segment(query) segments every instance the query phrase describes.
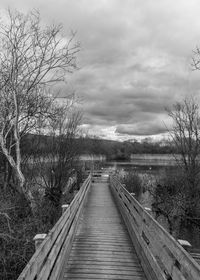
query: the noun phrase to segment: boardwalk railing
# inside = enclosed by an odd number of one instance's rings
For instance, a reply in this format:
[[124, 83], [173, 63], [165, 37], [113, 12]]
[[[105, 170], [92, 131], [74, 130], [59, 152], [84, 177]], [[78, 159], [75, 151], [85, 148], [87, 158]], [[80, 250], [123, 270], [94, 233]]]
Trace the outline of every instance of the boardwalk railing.
[[110, 176], [110, 183], [111, 189], [129, 232], [137, 253], [147, 277], [148, 280], [196, 280], [200, 279], [200, 267], [186, 251], [181, 246], [163, 227], [159, 225], [153, 217], [148, 213], [143, 208], [131, 194], [120, 183], [115, 176]]
[[69, 206], [47, 236], [35, 253], [25, 268], [19, 276], [18, 280], [54, 280], [59, 279], [62, 272], [62, 265], [66, 262], [71, 249], [72, 243], [75, 233], [77, 224], [82, 208], [87, 197], [88, 192], [91, 184], [91, 175], [89, 175], [78, 192]]

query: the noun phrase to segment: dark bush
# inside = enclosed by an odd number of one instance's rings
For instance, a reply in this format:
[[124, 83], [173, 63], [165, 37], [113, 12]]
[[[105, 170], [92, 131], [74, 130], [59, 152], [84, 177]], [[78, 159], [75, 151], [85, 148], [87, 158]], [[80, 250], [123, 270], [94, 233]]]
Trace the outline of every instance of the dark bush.
[[122, 183], [125, 184], [126, 189], [131, 193], [135, 193], [136, 197], [138, 198], [141, 194], [143, 192], [142, 181], [138, 174], [135, 172], [128, 172], [124, 177], [122, 180]]
[[185, 175], [182, 171], [176, 168], [175, 170], [167, 170], [157, 181], [157, 183], [152, 193], [153, 197], [152, 209], [155, 215], [156, 220], [161, 216], [165, 218], [168, 224], [168, 228], [169, 232], [175, 236], [175, 238], [178, 233], [179, 227], [182, 221], [185, 219], [188, 205], [188, 199], [186, 189], [187, 191], [187, 186], [186, 182]]

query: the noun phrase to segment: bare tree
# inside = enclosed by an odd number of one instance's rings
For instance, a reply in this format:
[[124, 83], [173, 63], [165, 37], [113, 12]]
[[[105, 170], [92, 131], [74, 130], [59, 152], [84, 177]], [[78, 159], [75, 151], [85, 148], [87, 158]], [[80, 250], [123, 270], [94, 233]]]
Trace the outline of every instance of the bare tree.
[[[161, 184], [166, 190], [166, 194], [168, 191], [168, 196], [173, 202], [169, 208], [170, 212], [166, 215], [170, 214], [171, 218], [178, 217], [177, 213], [181, 211], [182, 215], [179, 215], [179, 219], [185, 218], [186, 219], [195, 222], [199, 219], [200, 209], [199, 201], [200, 197], [200, 156], [199, 158], [200, 150], [200, 123], [199, 106], [196, 100], [192, 97], [187, 97], [182, 101], [175, 104], [168, 112], [173, 121], [173, 126], [169, 132], [173, 141], [172, 142], [175, 146], [178, 154], [174, 155], [177, 162], [178, 181], [175, 175], [171, 174], [171, 180], [165, 180]], [[168, 207], [166, 202], [167, 198], [160, 202], [159, 204], [158, 197], [155, 199], [154, 208], [160, 211], [161, 205], [164, 210]], [[158, 191], [157, 195], [163, 193]], [[166, 196], [162, 194], [164, 198]]]
[[79, 50], [79, 45], [73, 43], [74, 39], [74, 34], [67, 40], [61, 37], [61, 33], [62, 25], [52, 25], [42, 28], [41, 25], [40, 15], [36, 10], [26, 15], [15, 11], [8, 10], [6, 23], [0, 25], [0, 102], [1, 109], [0, 116], [0, 143], [1, 149], [13, 170], [18, 182], [17, 186], [19, 192], [24, 194], [29, 201], [31, 197], [25, 183], [25, 178], [22, 172], [21, 165], [21, 149], [20, 144], [22, 136], [36, 127], [38, 119], [42, 120], [49, 116], [49, 111], [51, 100], [49, 93], [49, 85], [58, 82], [63, 81], [67, 72], [72, 72], [76, 67], [76, 55]]
[[79, 154], [77, 137], [79, 132], [79, 126], [81, 122], [82, 116], [80, 111], [75, 108], [74, 104], [70, 102], [56, 107], [55, 109], [56, 113], [54, 119], [49, 120], [49, 128], [51, 132], [50, 151], [48, 155], [49, 159], [49, 162], [51, 162], [51, 170], [53, 170], [49, 184], [49, 188], [58, 188], [62, 191], [66, 184], [68, 178], [71, 171], [74, 166], [74, 162], [76, 162], [78, 158]]
[[168, 115], [172, 118], [173, 122], [173, 126], [170, 132], [170, 134], [177, 149], [181, 156], [181, 158], [178, 162], [180, 166], [184, 169], [184, 171], [187, 176], [188, 183], [189, 183], [191, 188], [196, 188], [199, 183], [200, 166], [199, 165], [200, 141], [200, 122], [199, 107], [197, 103], [194, 98], [190, 97], [185, 99], [181, 102], [176, 103], [173, 107], [172, 110], [168, 110]]
[[168, 131], [172, 139], [171, 143], [175, 148], [177, 154], [174, 154], [177, 164], [176, 168], [170, 169], [166, 169], [165, 173], [157, 179], [157, 185], [151, 192], [154, 198], [152, 205], [152, 208], [157, 218], [162, 215], [167, 219], [170, 233], [172, 233], [177, 237], [180, 227], [183, 221], [188, 221], [198, 224], [200, 211], [199, 198], [200, 200], [200, 164], [199, 160], [200, 148], [200, 124], [199, 105], [193, 97], [188, 97], [183, 100], [174, 104], [172, 108], [167, 110], [169, 115], [172, 119], [173, 123], [172, 128]]

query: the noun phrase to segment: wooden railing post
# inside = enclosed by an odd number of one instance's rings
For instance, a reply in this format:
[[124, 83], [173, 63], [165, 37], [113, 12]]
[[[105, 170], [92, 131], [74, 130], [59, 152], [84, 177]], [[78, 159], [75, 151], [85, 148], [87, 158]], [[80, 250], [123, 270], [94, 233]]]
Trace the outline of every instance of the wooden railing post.
[[152, 209], [148, 207], [144, 207], [145, 210], [149, 213], [153, 212], [152, 211]]
[[48, 234], [36, 234], [34, 238], [33, 239], [35, 242], [35, 250], [37, 250], [47, 235]]
[[64, 204], [60, 207], [62, 207], [62, 215], [64, 213], [69, 206], [69, 204]]
[[186, 240], [179, 239], [177, 240], [182, 247], [183, 247], [187, 252], [189, 248], [193, 246], [190, 244], [191, 243]]

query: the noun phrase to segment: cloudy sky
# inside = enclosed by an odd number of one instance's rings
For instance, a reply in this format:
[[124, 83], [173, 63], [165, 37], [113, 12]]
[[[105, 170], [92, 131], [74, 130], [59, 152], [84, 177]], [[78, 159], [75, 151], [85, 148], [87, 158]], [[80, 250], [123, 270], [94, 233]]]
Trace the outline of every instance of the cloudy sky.
[[43, 20], [49, 23], [53, 21], [63, 24], [63, 33], [66, 37], [72, 30], [77, 31], [76, 39], [81, 42], [81, 51], [78, 56], [78, 64], [80, 68], [76, 73], [67, 77], [69, 90], [75, 90], [77, 95], [83, 99], [82, 106], [84, 114], [83, 126], [88, 133], [111, 139], [127, 139], [153, 136], [158, 138], [166, 133], [166, 126], [171, 126], [164, 107], [169, 107], [174, 103], [181, 100], [184, 96], [192, 94], [198, 96], [200, 89], [200, 72], [191, 71], [191, 57], [196, 46], [200, 44], [200, 0], [85, 0], [0, 0], [0, 8], [14, 7], [21, 11], [26, 12], [33, 8], [39, 9]]

